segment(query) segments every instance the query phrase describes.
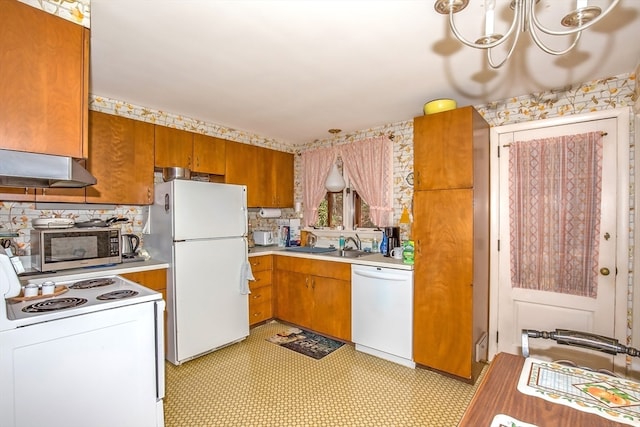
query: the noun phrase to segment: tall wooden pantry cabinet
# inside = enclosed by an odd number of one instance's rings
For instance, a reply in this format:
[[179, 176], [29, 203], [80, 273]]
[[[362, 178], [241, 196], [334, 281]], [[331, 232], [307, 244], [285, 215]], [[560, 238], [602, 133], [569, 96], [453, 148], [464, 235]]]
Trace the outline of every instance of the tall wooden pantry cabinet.
[[476, 344], [488, 330], [489, 278], [489, 126], [472, 106], [414, 118], [414, 214], [413, 235], [416, 245], [414, 274], [414, 360], [418, 364], [474, 382], [483, 368], [477, 360], [486, 359], [486, 352], [476, 355]]

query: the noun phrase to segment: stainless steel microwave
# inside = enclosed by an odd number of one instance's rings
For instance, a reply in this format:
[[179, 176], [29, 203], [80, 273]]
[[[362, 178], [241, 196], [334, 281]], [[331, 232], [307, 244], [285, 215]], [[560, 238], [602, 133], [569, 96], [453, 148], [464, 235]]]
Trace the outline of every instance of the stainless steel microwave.
[[32, 266], [39, 271], [52, 271], [118, 263], [122, 263], [120, 228], [105, 228], [93, 227], [88, 228], [44, 229], [31, 229], [31, 244]]

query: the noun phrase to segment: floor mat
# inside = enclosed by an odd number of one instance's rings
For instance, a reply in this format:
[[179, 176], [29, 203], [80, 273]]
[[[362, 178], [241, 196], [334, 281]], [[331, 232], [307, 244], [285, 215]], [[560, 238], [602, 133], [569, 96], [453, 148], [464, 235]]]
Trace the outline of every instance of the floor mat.
[[284, 331], [266, 339], [271, 342], [318, 360], [329, 354], [342, 346], [344, 343], [307, 331], [297, 328], [289, 328]]

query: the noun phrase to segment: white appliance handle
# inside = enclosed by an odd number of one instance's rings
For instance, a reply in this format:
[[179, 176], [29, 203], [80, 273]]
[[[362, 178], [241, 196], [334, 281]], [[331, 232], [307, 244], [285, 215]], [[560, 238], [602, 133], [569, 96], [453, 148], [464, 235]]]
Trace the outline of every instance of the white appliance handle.
[[164, 318], [165, 302], [163, 300], [155, 302], [156, 350], [156, 396], [158, 400], [164, 399], [165, 395], [165, 372], [164, 331]]
[[356, 275], [368, 278], [379, 279], [389, 280], [394, 281], [406, 281], [407, 277], [403, 275], [390, 273], [381, 272], [379, 271], [373, 272], [358, 270], [353, 269], [353, 274]]

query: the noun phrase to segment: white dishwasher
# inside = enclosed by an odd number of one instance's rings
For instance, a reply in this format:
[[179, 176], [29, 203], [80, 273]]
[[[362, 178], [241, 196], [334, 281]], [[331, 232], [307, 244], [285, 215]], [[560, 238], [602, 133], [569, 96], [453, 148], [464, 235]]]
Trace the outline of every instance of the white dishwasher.
[[412, 359], [413, 315], [413, 271], [405, 270], [358, 265], [352, 264], [352, 339], [357, 350], [415, 369], [415, 364]]

